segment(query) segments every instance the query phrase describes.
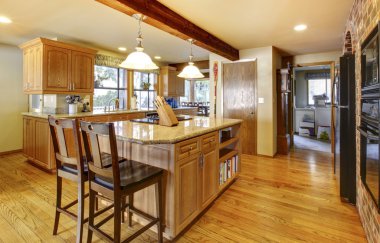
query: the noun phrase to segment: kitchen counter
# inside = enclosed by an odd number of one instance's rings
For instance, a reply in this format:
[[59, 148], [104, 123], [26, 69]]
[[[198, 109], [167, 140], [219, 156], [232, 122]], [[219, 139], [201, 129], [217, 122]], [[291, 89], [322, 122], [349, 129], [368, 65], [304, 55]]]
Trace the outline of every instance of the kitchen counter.
[[[79, 112], [75, 114], [52, 114], [33, 112], [23, 112], [22, 115], [27, 116], [38, 118], [47, 119], [48, 115], [52, 115], [57, 118], [79, 118], [84, 117], [103, 116], [124, 114], [143, 113], [147, 113], [156, 112], [156, 110], [124, 110], [108, 111], [106, 112], [102, 110], [95, 110], [97, 111], [85, 112]], [[196, 107], [180, 107], [178, 108], [173, 108], [174, 111], [187, 110], [194, 110], [198, 108]]]
[[171, 144], [175, 143], [211, 132], [235, 125], [240, 124], [243, 120], [236, 119], [232, 119], [208, 117], [193, 117], [193, 120], [181, 121], [177, 126], [171, 127], [167, 127], [158, 125], [139, 123], [128, 121], [115, 122], [115, 128], [117, 139], [142, 144]]

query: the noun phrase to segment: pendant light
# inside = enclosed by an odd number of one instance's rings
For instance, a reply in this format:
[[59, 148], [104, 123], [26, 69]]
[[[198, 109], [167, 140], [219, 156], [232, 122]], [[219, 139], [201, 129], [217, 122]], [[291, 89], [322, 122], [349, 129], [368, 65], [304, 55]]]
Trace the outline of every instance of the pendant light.
[[190, 42], [191, 50], [188, 64], [182, 71], [178, 76], [179, 77], [186, 79], [193, 79], [204, 78], [204, 76], [196, 66], [195, 67], [193, 60], [192, 62], [193, 56], [192, 49], [192, 45], [194, 42], [194, 40], [192, 39], [187, 40]]
[[149, 55], [144, 52], [144, 49], [142, 43], [143, 37], [142, 39], [141, 24], [142, 19], [143, 20], [144, 16], [140, 14], [134, 14], [133, 17], [136, 18], [139, 22], [139, 26], [138, 37], [136, 38], [137, 42], [136, 51], [129, 54], [128, 56], [119, 66], [126, 69], [139, 70], [151, 70], [158, 69], [158, 67], [154, 62], [153, 64], [152, 60]]

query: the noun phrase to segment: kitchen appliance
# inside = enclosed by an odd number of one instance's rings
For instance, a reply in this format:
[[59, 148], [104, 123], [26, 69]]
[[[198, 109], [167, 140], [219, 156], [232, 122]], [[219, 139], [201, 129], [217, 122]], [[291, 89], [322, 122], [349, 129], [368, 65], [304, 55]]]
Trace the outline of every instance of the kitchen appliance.
[[379, 111], [380, 95], [379, 72], [379, 27], [376, 27], [370, 34], [362, 44], [361, 57], [362, 62], [361, 67], [362, 86], [360, 126], [358, 128], [360, 135], [360, 172], [361, 180], [377, 207], [379, 212], [380, 207], [380, 184], [379, 139], [380, 120]]
[[[153, 113], [148, 113], [145, 118], [135, 119], [129, 120], [132, 122], [142, 123], [153, 124], [159, 124], [159, 117], [158, 113], [152, 112]], [[190, 116], [186, 115], [178, 115], [176, 116], [178, 121], [182, 121], [194, 119]]]
[[335, 96], [335, 103], [333, 106], [335, 110], [336, 117], [335, 122], [335, 152], [334, 156], [335, 172], [340, 189], [340, 196], [346, 201], [353, 204], [356, 204], [356, 140], [355, 101], [355, 56], [352, 54], [346, 54], [340, 58], [340, 66], [338, 72], [336, 73], [333, 87]]

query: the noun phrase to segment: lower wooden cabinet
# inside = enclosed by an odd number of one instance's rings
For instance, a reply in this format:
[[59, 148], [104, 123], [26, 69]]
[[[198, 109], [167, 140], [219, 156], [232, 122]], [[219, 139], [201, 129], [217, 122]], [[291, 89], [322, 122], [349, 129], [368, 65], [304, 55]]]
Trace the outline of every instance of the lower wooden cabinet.
[[42, 119], [29, 117], [24, 117], [23, 124], [24, 122], [24, 128], [23, 135], [24, 133], [23, 144], [23, 151], [28, 160], [33, 163], [45, 169], [50, 170], [55, 170], [55, 164], [51, 158], [52, 155], [51, 152], [53, 148], [50, 136], [48, 121], [46, 119]]
[[[219, 170], [218, 161], [219, 155], [217, 143], [212, 143], [211, 138], [217, 138], [217, 133], [213, 132], [200, 137], [182, 142], [176, 145], [177, 158], [181, 158], [176, 164], [176, 172], [177, 202], [176, 206], [178, 210], [177, 218], [176, 220], [177, 232], [181, 231], [205, 208], [214, 200], [218, 192], [218, 174]], [[193, 149], [190, 151], [199, 151], [195, 153], [186, 152], [189, 145], [193, 145]], [[200, 150], [196, 149], [200, 147], [207, 148]], [[208, 143], [204, 147], [202, 143]], [[198, 144], [202, 144], [201, 146], [195, 146]]]
[[182, 160], [177, 163], [176, 185], [178, 189], [177, 199], [179, 203], [175, 206], [178, 207], [177, 221], [177, 225], [179, 232], [190, 223], [198, 214], [199, 209], [198, 205], [199, 189], [199, 179], [200, 152]]

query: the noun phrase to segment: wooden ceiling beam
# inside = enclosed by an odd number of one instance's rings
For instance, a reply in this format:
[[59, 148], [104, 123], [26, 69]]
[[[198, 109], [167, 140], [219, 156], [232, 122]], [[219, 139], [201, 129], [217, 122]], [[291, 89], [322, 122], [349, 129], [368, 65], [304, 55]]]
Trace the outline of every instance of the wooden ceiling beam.
[[223, 41], [199, 27], [167, 7], [156, 0], [95, 0], [114, 9], [131, 16], [137, 13], [141, 13], [149, 18], [143, 21], [155, 27], [178, 37], [185, 40], [192, 38], [197, 41], [194, 44], [228, 59], [234, 61], [239, 59], [239, 51]]

